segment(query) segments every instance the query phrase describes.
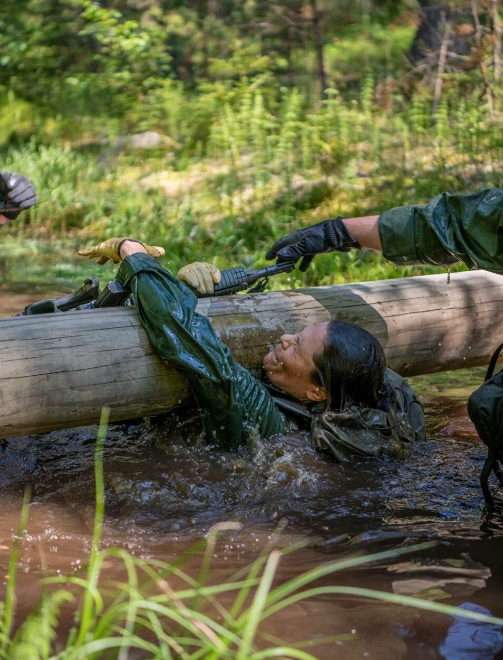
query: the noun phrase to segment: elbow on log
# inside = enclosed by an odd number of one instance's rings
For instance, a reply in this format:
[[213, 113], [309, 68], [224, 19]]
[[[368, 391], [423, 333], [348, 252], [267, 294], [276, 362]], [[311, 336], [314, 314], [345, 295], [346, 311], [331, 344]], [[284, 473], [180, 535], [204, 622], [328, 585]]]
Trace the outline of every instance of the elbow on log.
[[[445, 275], [437, 275], [201, 300], [197, 310], [210, 318], [221, 339], [229, 346], [235, 359], [251, 370], [260, 368], [264, 355], [283, 333], [295, 333], [308, 324], [334, 319], [358, 324], [373, 333], [384, 347], [389, 366], [403, 375], [413, 375], [487, 364], [490, 353], [499, 340], [496, 330], [503, 321], [503, 277], [483, 271], [454, 274], [448, 286]], [[165, 413], [189, 398], [188, 386], [182, 375], [159, 358], [151, 346], [133, 308], [117, 308], [49, 315], [0, 319], [0, 438], [97, 423], [103, 405], [111, 406], [111, 419], [115, 421]]]

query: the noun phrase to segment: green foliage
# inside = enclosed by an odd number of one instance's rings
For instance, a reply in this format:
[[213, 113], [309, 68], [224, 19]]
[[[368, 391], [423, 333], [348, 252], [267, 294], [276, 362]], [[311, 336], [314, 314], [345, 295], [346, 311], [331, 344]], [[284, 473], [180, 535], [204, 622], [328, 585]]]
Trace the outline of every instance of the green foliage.
[[9, 653], [10, 660], [46, 660], [50, 657], [54, 642], [57, 637], [57, 630], [61, 606], [65, 603], [73, 600], [72, 594], [68, 591], [62, 589], [52, 593], [45, 594], [36, 609], [29, 614], [17, 631], [10, 646]]
[[0, 85], [46, 110], [73, 116], [77, 113], [88, 114], [124, 115], [125, 108], [138, 99], [143, 92], [155, 86], [170, 73], [170, 55], [166, 47], [163, 26], [153, 19], [141, 22], [129, 19], [117, 10], [107, 9], [90, 0], [21, 0], [15, 3], [3, 3], [0, 9]]
[[406, 73], [407, 68], [404, 56], [411, 44], [414, 34], [414, 27], [407, 25], [383, 25], [376, 22], [362, 29], [362, 25], [358, 22], [346, 27], [337, 34], [337, 38], [328, 41], [325, 51], [332, 85], [342, 91], [351, 91], [355, 82], [362, 79], [366, 69], [371, 68], [374, 76], [379, 77], [390, 75], [397, 78]]
[[[413, 31], [406, 13], [390, 24], [399, 7], [394, 1], [329, 3], [319, 0], [326, 32], [334, 35], [325, 48], [329, 86], [325, 100], [313, 103], [313, 49], [310, 28], [311, 4], [301, 0], [264, 3], [154, 1], [148, 4], [84, 0], [22, 0], [0, 6], [0, 84], [6, 92], [0, 98], [0, 157], [4, 168], [21, 171], [33, 179], [39, 192], [39, 205], [0, 233], [0, 257], [9, 260], [6, 279], [40, 279], [50, 263], [50, 275], [69, 284], [78, 266], [69, 251], [109, 234], [130, 235], [167, 246], [166, 265], [175, 270], [188, 261], [207, 259], [224, 268], [237, 264], [264, 265], [264, 249], [288, 230], [332, 215], [355, 216], [376, 213], [400, 204], [424, 202], [443, 190], [462, 191], [501, 185], [503, 115], [491, 116], [486, 101], [480, 102], [484, 89], [478, 71], [445, 75], [442, 99], [435, 117], [431, 116], [432, 90], [398, 80]], [[307, 273], [280, 277], [270, 284], [275, 287], [313, 285], [438, 271], [431, 267], [397, 268], [379, 257], [365, 252], [317, 257]], [[161, 143], [154, 149], [133, 149], [127, 136], [142, 131], [158, 131]], [[13, 254], [31, 253], [30, 271], [20, 272]]]
[[72, 0], [73, 4], [80, 4], [82, 11], [80, 16], [83, 26], [77, 36], [83, 38], [88, 37], [99, 45], [91, 61], [101, 73], [100, 80], [101, 85], [111, 84], [134, 100], [142, 90], [158, 86], [158, 80], [169, 73], [169, 63], [171, 59], [164, 45], [165, 35], [162, 25], [154, 19], [142, 24], [136, 20], [127, 20], [119, 11], [106, 9], [97, 2], [90, 0]]
[[[19, 0], [0, 4], [0, 86], [35, 105], [46, 116], [56, 113], [64, 118], [98, 116], [107, 123], [113, 118], [121, 121], [123, 127], [133, 122], [146, 121], [152, 98], [162, 97], [171, 80], [181, 82], [186, 91], [198, 90], [207, 102], [232, 103], [238, 100], [241, 84], [266, 87], [269, 99], [277, 98], [280, 86], [302, 86], [309, 96], [313, 92], [311, 59], [312, 44], [311, 5], [309, 0], [252, 1], [243, 3], [232, 0], [213, 2], [167, 0], [144, 3], [112, 0]], [[340, 34], [333, 47], [327, 37], [328, 78], [331, 84], [339, 84], [342, 76], [351, 72], [353, 80], [360, 79], [364, 66], [372, 66], [376, 74], [382, 71], [384, 46], [391, 43], [390, 58], [398, 65], [412, 35], [411, 29], [396, 25], [390, 30], [380, 20], [396, 16], [396, 3], [388, 1], [374, 3], [375, 22], [364, 43], [354, 39], [355, 29], [360, 29], [362, 9], [371, 5], [367, 1], [330, 3], [319, 0], [326, 30]], [[373, 41], [375, 51], [370, 57], [368, 51]]]
[[[357, 100], [348, 100], [334, 91], [317, 110], [309, 109], [300, 90], [286, 90], [279, 99], [270, 100], [261, 85], [239, 80], [229, 95], [202, 94], [190, 105], [184, 92], [171, 83], [164, 88], [162, 100], [173, 99], [164, 116], [180, 141], [168, 140], [150, 152], [131, 148], [126, 141], [84, 145], [78, 138], [73, 146], [45, 145], [33, 138], [20, 146], [5, 146], [1, 154], [4, 168], [20, 170], [33, 179], [39, 192], [39, 205], [10, 227], [17, 237], [39, 253], [47, 252], [47, 242], [61, 236], [68, 249], [109, 235], [130, 235], [167, 246], [166, 264], [174, 271], [189, 261], [208, 259], [223, 269], [241, 263], [248, 266], [263, 265], [265, 248], [289, 229], [331, 215], [356, 216], [376, 213], [401, 204], [424, 202], [444, 190], [463, 191], [501, 185], [502, 142], [499, 118], [494, 120], [474, 95], [459, 102], [453, 94], [445, 94], [434, 120], [430, 115], [431, 100], [420, 93], [396, 100], [404, 109], [390, 115], [371, 103], [375, 82], [369, 71]], [[377, 255], [363, 252], [346, 255], [319, 255], [306, 274], [274, 279], [272, 286], [291, 287], [398, 276], [439, 271], [431, 267], [397, 268]], [[9, 267], [7, 277], [16, 278], [16, 265]], [[12, 243], [6, 243], [5, 255], [13, 251]], [[8, 242], [9, 233], [4, 231], [1, 239]], [[74, 266], [66, 266], [69, 280]]]

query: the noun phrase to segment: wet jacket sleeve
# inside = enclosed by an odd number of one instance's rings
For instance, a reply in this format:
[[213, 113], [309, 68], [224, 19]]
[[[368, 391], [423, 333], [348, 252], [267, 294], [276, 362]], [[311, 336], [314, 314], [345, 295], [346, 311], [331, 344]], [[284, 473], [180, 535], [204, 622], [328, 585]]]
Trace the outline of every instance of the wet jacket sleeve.
[[209, 320], [195, 311], [197, 299], [188, 286], [175, 278], [151, 257], [145, 254], [135, 254], [127, 257], [119, 269], [118, 280], [133, 291], [140, 320], [148, 335], [149, 339], [162, 358], [171, 362], [187, 377], [204, 418], [208, 440], [226, 448], [236, 448], [244, 442], [247, 430], [256, 428], [263, 438], [284, 431], [284, 418], [263, 385], [251, 376], [249, 372], [233, 360], [228, 347], [219, 340]]
[[425, 206], [416, 205], [391, 209], [380, 216], [378, 225], [384, 256], [389, 260], [399, 265], [422, 263], [438, 265], [449, 265], [462, 260], [469, 268], [480, 268], [503, 274], [503, 189], [488, 189], [472, 195], [452, 195], [446, 192], [438, 196]]

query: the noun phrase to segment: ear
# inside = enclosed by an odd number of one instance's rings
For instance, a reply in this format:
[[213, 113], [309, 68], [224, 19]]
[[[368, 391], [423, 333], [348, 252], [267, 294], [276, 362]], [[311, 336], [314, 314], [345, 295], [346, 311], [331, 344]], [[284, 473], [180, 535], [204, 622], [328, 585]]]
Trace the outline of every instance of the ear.
[[327, 395], [325, 389], [321, 387], [315, 386], [314, 384], [309, 387], [306, 393], [307, 398], [311, 401], [318, 402], [323, 401], [327, 399]]

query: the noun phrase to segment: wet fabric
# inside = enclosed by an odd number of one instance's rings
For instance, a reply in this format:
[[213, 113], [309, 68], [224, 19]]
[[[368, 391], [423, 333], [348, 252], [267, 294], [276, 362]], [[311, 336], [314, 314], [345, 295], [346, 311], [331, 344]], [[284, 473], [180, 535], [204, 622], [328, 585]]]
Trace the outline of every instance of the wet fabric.
[[449, 265], [462, 260], [469, 268], [480, 268], [503, 274], [503, 189], [487, 189], [475, 194], [465, 195], [442, 193], [425, 206], [417, 205], [393, 208], [381, 214], [378, 225], [384, 256], [389, 260], [399, 265], [419, 263], [425, 263], [437, 265]]
[[209, 319], [195, 312], [197, 299], [188, 286], [175, 278], [151, 257], [144, 254], [132, 254], [124, 260], [119, 270], [117, 278], [123, 286], [129, 286], [133, 292], [140, 320], [148, 335], [150, 341], [162, 358], [171, 362], [186, 376], [203, 416], [208, 441], [227, 449], [237, 448], [245, 442], [248, 433], [255, 429], [264, 439], [285, 431], [285, 420], [264, 386], [244, 368], [232, 359], [230, 349], [218, 339]]
[[406, 458], [410, 456], [415, 442], [425, 439], [425, 423], [422, 405], [412, 389], [404, 379], [388, 368], [385, 375], [385, 382], [393, 388], [396, 399], [388, 412], [379, 409], [353, 406], [341, 411], [328, 411], [313, 415], [311, 430], [311, 442], [320, 451], [333, 454], [336, 459], [341, 461], [350, 456]]
[[499, 373], [485, 381], [476, 391], [471, 394], [468, 401], [468, 411], [470, 418], [474, 424], [479, 435], [484, 444], [489, 447], [494, 446], [498, 447], [500, 452], [503, 454], [503, 369]]
[[[285, 416], [265, 386], [257, 380], [244, 368], [232, 359], [229, 348], [219, 340], [209, 320], [195, 311], [197, 299], [188, 286], [179, 281], [147, 254], [135, 254], [127, 257], [120, 267], [117, 279], [133, 291], [140, 320], [151, 342], [161, 357], [175, 365], [187, 378], [203, 417], [208, 441], [227, 449], [234, 449], [245, 443], [249, 433], [254, 432], [266, 439], [287, 429]], [[313, 414], [311, 435], [314, 445], [324, 450], [328, 444], [321, 437], [337, 439], [337, 444], [350, 453], [369, 456], [391, 455], [398, 457], [408, 457], [415, 439], [424, 435], [424, 420], [421, 406], [410, 387], [399, 375], [387, 369], [386, 380], [395, 390], [397, 403], [389, 413], [376, 410], [355, 407], [340, 413]], [[298, 418], [298, 412], [284, 409], [288, 417]]]
[[[461, 616], [454, 616], [446, 637], [439, 649], [440, 655], [446, 660], [492, 660], [503, 650], [503, 635], [499, 625], [486, 622], [469, 620]], [[468, 602], [460, 605], [459, 608], [468, 611], [492, 616], [491, 612], [486, 608], [478, 604]]]

